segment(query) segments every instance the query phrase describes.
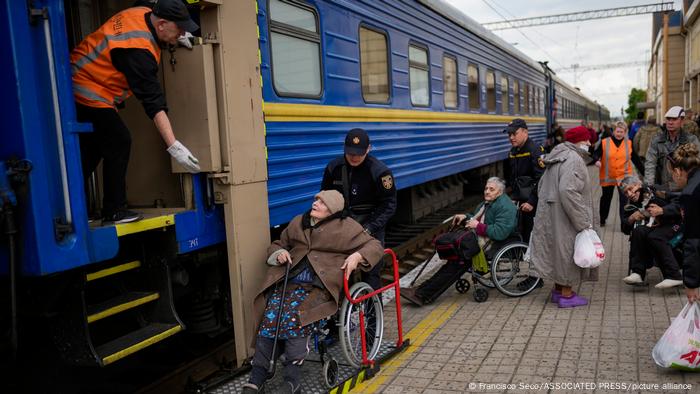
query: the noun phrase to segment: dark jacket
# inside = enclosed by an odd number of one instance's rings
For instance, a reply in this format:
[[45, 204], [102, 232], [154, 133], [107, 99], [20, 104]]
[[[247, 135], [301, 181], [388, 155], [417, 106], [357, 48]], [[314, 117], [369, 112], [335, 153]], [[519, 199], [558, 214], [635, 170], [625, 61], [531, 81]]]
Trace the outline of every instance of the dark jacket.
[[[307, 259], [324, 288], [313, 288], [300, 307], [301, 326], [305, 326], [337, 312], [342, 295], [343, 283], [343, 271], [341, 267], [348, 256], [355, 252], [359, 252], [365, 260], [358, 268], [368, 272], [381, 258], [384, 251], [379, 241], [364, 232], [363, 227], [351, 218], [330, 217], [313, 226], [309, 225], [308, 213], [294, 217], [282, 234], [280, 239], [272, 243], [267, 251], [269, 256], [280, 249], [288, 250], [292, 259], [292, 268]], [[265, 292], [285, 276], [285, 266], [280, 265], [270, 267], [253, 303], [253, 314], [256, 320], [256, 327], [260, 323], [266, 304]]]
[[680, 198], [680, 202], [683, 208], [684, 218], [685, 223], [683, 249], [683, 279], [684, 283], [687, 288], [696, 288], [700, 287], [700, 172], [696, 169], [690, 173], [688, 183], [683, 190]]
[[[385, 227], [389, 220], [395, 213], [397, 202], [395, 181], [389, 168], [382, 162], [369, 154], [361, 165], [355, 167], [349, 166], [343, 155], [331, 161], [325, 169], [321, 186], [321, 190], [336, 190], [345, 196], [346, 208], [349, 208], [353, 217], [371, 234], [377, 238], [383, 240]], [[343, 170], [347, 168], [348, 186], [350, 190], [344, 191], [343, 182]]]
[[[537, 204], [537, 184], [544, 171], [544, 163], [539, 159], [544, 153], [544, 148], [528, 138], [522, 147], [513, 147], [509, 153], [509, 162], [507, 178], [507, 185], [512, 191], [511, 195], [514, 200], [521, 202], [527, 202], [536, 208]], [[529, 193], [527, 187], [523, 189], [523, 186], [529, 186]]]

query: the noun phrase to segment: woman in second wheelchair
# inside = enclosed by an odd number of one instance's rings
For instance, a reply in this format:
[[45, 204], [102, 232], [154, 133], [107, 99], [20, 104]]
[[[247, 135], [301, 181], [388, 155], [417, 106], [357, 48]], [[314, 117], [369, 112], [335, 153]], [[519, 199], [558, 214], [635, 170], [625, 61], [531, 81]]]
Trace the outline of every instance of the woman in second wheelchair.
[[253, 311], [258, 320], [258, 330], [254, 345], [255, 349], [249, 382], [244, 386], [243, 393], [257, 393], [270, 375], [270, 369], [274, 370], [273, 352], [278, 357], [277, 342], [284, 350], [284, 383], [279, 392], [296, 393], [301, 392], [300, 367], [310, 350], [310, 341], [316, 323], [336, 313], [342, 296], [343, 275], [347, 276], [358, 266], [366, 272], [383, 256], [383, 249], [379, 241], [367, 234], [361, 225], [351, 218], [343, 216], [344, 197], [335, 190], [324, 190], [316, 195], [311, 210], [294, 218], [282, 233], [280, 240], [274, 241], [268, 249], [269, 257], [267, 262], [270, 266], [259, 292], [254, 301]]
[[517, 208], [506, 194], [504, 194], [505, 184], [500, 178], [494, 177], [488, 179], [484, 191], [484, 201], [478, 207], [473, 215], [467, 220], [467, 215], [459, 214], [453, 218], [453, 226], [466, 221], [465, 226], [469, 230], [460, 242], [462, 255], [458, 261], [448, 261], [431, 277], [415, 288], [401, 288], [401, 295], [417, 306], [421, 306], [432, 302], [464, 274], [471, 266], [471, 258], [475, 256], [481, 251], [481, 247], [492, 244], [489, 249], [495, 251], [499, 249], [494, 243], [501, 245], [515, 234], [517, 226]]

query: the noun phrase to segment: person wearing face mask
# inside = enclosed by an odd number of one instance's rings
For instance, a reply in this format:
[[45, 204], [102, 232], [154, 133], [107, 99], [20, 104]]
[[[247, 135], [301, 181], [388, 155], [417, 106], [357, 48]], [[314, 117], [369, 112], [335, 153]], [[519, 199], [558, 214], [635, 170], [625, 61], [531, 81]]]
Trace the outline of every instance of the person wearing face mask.
[[698, 290], [700, 286], [700, 170], [700, 160], [698, 147], [691, 144], [685, 144], [680, 146], [667, 157], [668, 166], [673, 178], [673, 181], [681, 187], [680, 202], [682, 209], [684, 224], [684, 238], [682, 246], [683, 254], [683, 282], [686, 288], [686, 295], [689, 302], [700, 301]]
[[578, 126], [566, 131], [564, 143], [558, 145], [544, 157], [545, 171], [539, 183], [538, 192], [538, 207], [530, 242], [530, 256], [537, 277], [554, 282], [550, 300], [561, 308], [567, 308], [588, 305], [588, 300], [573, 291], [573, 287], [581, 281], [586, 271], [573, 262], [575, 238], [578, 233], [593, 226], [594, 219], [592, 193], [586, 163], [589, 157], [590, 135], [586, 127]]
[[484, 200], [476, 209], [467, 221], [466, 214], [458, 214], [454, 216], [452, 225], [464, 224], [470, 230], [461, 241], [461, 245], [467, 244], [467, 252], [464, 260], [446, 262], [435, 274], [415, 288], [401, 288], [400, 295], [416, 305], [421, 306], [432, 302], [466, 272], [471, 265], [471, 258], [479, 253], [482, 247], [489, 245], [488, 250], [499, 250], [501, 241], [505, 241], [515, 233], [517, 225], [517, 208], [505, 192], [505, 182], [499, 178], [493, 177], [488, 179], [484, 191]]
[[[647, 270], [651, 268], [656, 263], [660, 269], [664, 279], [654, 287], [661, 289], [674, 287], [682, 285], [680, 268], [672, 249], [671, 241], [680, 232], [681, 218], [679, 210], [673, 208], [677, 205], [672, 201], [668, 201], [657, 196], [651, 188], [644, 186], [637, 176], [631, 175], [625, 177], [621, 182], [619, 188], [626, 196], [629, 202], [624, 208], [623, 225], [623, 233], [630, 234], [629, 267], [629, 275], [622, 279], [628, 285], [643, 285]], [[664, 215], [654, 215], [659, 209]]]
[[[592, 156], [596, 160], [595, 165], [600, 168], [599, 175], [599, 180], [602, 190], [599, 207], [600, 219], [600, 227], [604, 226], [608, 217], [613, 194], [619, 183], [625, 176], [633, 174], [632, 159], [632, 143], [627, 137], [627, 125], [620, 121], [615, 123], [615, 128], [611, 137], [604, 138]], [[626, 199], [623, 193], [618, 190], [620, 218], [623, 216], [623, 209], [626, 203]]]
[[198, 161], [185, 146], [176, 140], [167, 112], [168, 108], [158, 75], [161, 56], [161, 46], [178, 44], [180, 37], [199, 28], [192, 20], [186, 7], [182, 0], [159, 0], [150, 6], [131, 7], [116, 14], [74, 48], [70, 55], [74, 96], [78, 121], [92, 124], [93, 132], [80, 134], [80, 143], [83, 172], [86, 180], [103, 160], [103, 186], [104, 192], [102, 218], [104, 222], [123, 223], [136, 221], [142, 218], [141, 214], [126, 209], [126, 173], [130, 155], [131, 133], [116, 111], [123, 107], [125, 100], [133, 94], [140, 100], [148, 117], [152, 119], [171, 156], [186, 170], [193, 173], [200, 172]]

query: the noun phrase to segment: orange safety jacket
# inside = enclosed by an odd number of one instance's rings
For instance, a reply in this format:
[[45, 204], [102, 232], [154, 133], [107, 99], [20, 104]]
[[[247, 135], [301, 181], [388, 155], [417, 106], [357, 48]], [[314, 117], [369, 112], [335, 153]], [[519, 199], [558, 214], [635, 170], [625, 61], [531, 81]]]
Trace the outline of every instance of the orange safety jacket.
[[70, 57], [72, 69], [73, 91], [76, 102], [89, 107], [108, 108], [114, 108], [132, 95], [125, 76], [112, 65], [111, 50], [117, 48], [139, 48], [148, 50], [155, 58], [157, 63], [160, 63], [161, 51], [157, 41], [150, 30], [145, 20], [145, 15], [152, 11], [146, 7], [133, 7], [120, 12], [115, 15], [94, 32], [89, 35], [77, 46], [73, 50]]
[[619, 147], [612, 142], [612, 137], [607, 137], [601, 141], [602, 151], [601, 164], [599, 172], [600, 186], [617, 186], [624, 177], [633, 174], [632, 163], [631, 159], [632, 147], [631, 141], [627, 138], [623, 140]]

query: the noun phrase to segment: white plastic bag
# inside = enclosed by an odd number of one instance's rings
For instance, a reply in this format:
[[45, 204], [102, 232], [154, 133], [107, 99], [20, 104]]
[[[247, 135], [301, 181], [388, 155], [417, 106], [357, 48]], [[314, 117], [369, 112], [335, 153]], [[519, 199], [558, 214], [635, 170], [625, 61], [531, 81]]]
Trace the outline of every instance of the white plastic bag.
[[602, 264], [605, 259], [605, 252], [603, 244], [595, 231], [591, 227], [578, 233], [575, 239], [574, 261], [577, 266], [584, 268], [595, 268]]
[[680, 313], [673, 321], [670, 326], [653, 348], [652, 356], [657, 365], [667, 368], [671, 368], [689, 371], [700, 371], [700, 306], [695, 302], [691, 303], [687, 303]]

